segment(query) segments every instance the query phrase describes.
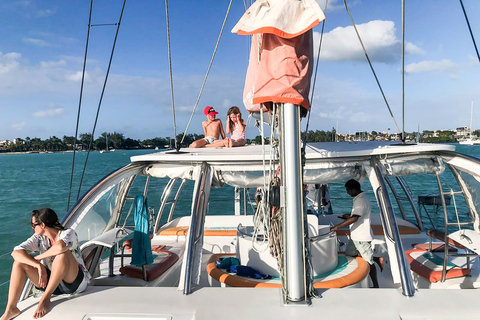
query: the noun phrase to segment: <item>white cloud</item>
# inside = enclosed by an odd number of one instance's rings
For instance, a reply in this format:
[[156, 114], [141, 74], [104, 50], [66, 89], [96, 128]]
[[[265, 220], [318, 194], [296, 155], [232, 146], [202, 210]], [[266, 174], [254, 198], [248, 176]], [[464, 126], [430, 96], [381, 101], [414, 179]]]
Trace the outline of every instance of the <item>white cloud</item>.
[[21, 40], [25, 43], [34, 45], [40, 47], [46, 47], [51, 46], [49, 45], [51, 44], [44, 40], [35, 38], [24, 38]]
[[[82, 78], [82, 71], [78, 71], [73, 73], [68, 73], [64, 76], [66, 80], [73, 82], [81, 82]], [[91, 78], [88, 72], [85, 72], [85, 81], [87, 82], [91, 80]]]
[[408, 64], [405, 68], [405, 72], [408, 74], [421, 73], [434, 71], [445, 72], [455, 71], [459, 66], [455, 63], [448, 59], [444, 59], [440, 61], [424, 61], [417, 63]]
[[41, 17], [46, 17], [52, 15], [56, 13], [56, 11], [51, 9], [47, 9], [43, 10], [39, 10], [37, 13], [38, 16]]
[[[345, 8], [342, 0], [329, 0], [328, 3], [327, 8], [327, 12], [339, 10], [341, 10]], [[322, 9], [323, 10], [325, 9], [327, 0], [317, 0], [317, 1]], [[354, 2], [349, 4], [350, 7], [356, 4], [356, 1], [352, 1]]]
[[40, 64], [42, 68], [46, 68], [57, 67], [66, 66], [66, 61], [64, 60], [60, 60], [58, 61], [42, 61]]
[[21, 54], [13, 52], [12, 53], [2, 54], [0, 51], [0, 74], [4, 74], [7, 73], [13, 69], [17, 68], [19, 64], [18, 60], [20, 60], [21, 56]]
[[[401, 41], [397, 39], [395, 25], [393, 21], [374, 20], [367, 23], [357, 25], [357, 29], [371, 61], [391, 63], [398, 61], [401, 55]], [[324, 35], [321, 54], [321, 59], [325, 61], [357, 61], [366, 62], [366, 58], [353, 26], [346, 27], [338, 27], [329, 32]], [[412, 43], [406, 43], [405, 53], [416, 54], [423, 51]], [[314, 32], [314, 47], [317, 51], [320, 38], [319, 32]]]
[[63, 107], [59, 107], [49, 106], [47, 110], [39, 111], [35, 112], [32, 116], [35, 118], [48, 118], [57, 117], [63, 114], [64, 114], [65, 109]]
[[23, 129], [26, 125], [26, 122], [25, 121], [20, 123], [14, 124], [13, 123], [11, 127], [15, 130], [19, 131]]

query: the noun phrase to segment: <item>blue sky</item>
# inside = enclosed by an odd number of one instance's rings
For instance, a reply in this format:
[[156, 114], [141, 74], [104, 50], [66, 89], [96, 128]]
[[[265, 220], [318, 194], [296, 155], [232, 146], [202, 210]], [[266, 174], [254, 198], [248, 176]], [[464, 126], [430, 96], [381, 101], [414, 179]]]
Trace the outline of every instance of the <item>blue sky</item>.
[[[74, 136], [76, 121], [90, 0], [25, 0], [7, 1], [0, 1], [0, 90], [0, 139]], [[480, 67], [459, 2], [450, 0], [406, 0], [406, 30], [405, 127], [407, 131], [449, 129], [470, 124], [470, 101], [475, 100], [473, 127], [480, 128]], [[95, 134], [117, 131], [136, 139], [173, 136], [173, 127], [167, 49], [164, 1], [144, 0], [127, 0], [110, 74]], [[339, 132], [396, 130], [355, 35], [342, 1], [329, 0], [327, 16], [309, 130], [330, 130], [338, 125]], [[189, 1], [169, 1], [170, 24], [177, 133], [184, 131], [198, 96], [229, 2], [225, 0], [207, 0]], [[397, 121], [401, 127], [401, 0], [348, 0], [350, 9]], [[203, 108], [208, 105], [215, 106], [223, 122], [228, 108], [233, 105], [242, 106], [242, 94], [248, 54], [248, 38], [230, 32], [245, 10], [244, 1], [234, 0], [213, 66], [188, 133], [202, 133]], [[91, 132], [115, 33], [115, 26], [91, 28], [85, 88], [79, 132]], [[93, 25], [117, 22], [123, 0], [94, 0]], [[480, 46], [480, 0], [463, 0], [474, 34]], [[250, 121], [246, 137], [253, 138], [259, 133]], [[314, 28], [316, 41], [320, 36], [321, 26]], [[326, 1], [318, 0], [323, 9]]]

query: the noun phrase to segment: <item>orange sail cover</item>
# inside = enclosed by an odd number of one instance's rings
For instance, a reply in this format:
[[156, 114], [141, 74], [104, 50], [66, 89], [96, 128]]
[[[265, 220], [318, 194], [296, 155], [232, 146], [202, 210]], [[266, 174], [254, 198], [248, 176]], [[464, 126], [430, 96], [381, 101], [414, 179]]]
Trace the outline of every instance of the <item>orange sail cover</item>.
[[241, 35], [253, 35], [251, 50], [244, 91], [244, 104], [249, 112], [259, 112], [261, 104], [270, 102], [279, 103], [292, 103], [308, 109], [310, 105], [308, 97], [313, 66], [313, 51], [312, 46], [313, 42], [311, 29], [325, 19], [323, 12], [315, 0], [257, 0], [242, 17], [232, 31]]

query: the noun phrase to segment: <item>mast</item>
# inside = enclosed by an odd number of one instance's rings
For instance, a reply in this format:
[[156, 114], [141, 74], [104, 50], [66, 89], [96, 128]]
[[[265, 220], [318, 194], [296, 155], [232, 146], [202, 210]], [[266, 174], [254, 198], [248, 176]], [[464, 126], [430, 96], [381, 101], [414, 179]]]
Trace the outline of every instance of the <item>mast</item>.
[[405, 0], [402, 0], [402, 132], [401, 139], [402, 143], [405, 143], [405, 89]]
[[472, 99], [471, 106], [471, 112], [470, 123], [469, 134], [469, 138], [471, 138], [473, 131], [473, 101]]
[[300, 107], [292, 104], [286, 103], [279, 108], [280, 132], [280, 152], [282, 184], [282, 196], [283, 200], [281, 205], [284, 211], [284, 241], [284, 251], [285, 281], [284, 286], [286, 293], [286, 302], [307, 302], [306, 285], [306, 275], [304, 251], [304, 222], [303, 217], [304, 213], [303, 200], [303, 181], [301, 155], [300, 120]]
[[[314, 0], [309, 6], [299, 5], [297, 0], [286, 0], [284, 1], [272, 1], [268, 10], [264, 10], [265, 2], [257, 1], [249, 8], [231, 31], [243, 35], [253, 35], [244, 93], [244, 103], [249, 112], [259, 112], [279, 104], [278, 112], [279, 136], [281, 178], [280, 185], [280, 206], [282, 213], [282, 248], [281, 252], [283, 269], [282, 283], [285, 303], [293, 302], [301, 304], [309, 301], [311, 277], [307, 275], [305, 250], [309, 244], [305, 239], [306, 231], [304, 227], [303, 176], [300, 127], [301, 108], [310, 109], [308, 97], [313, 67], [313, 28], [326, 18], [319, 5]], [[268, 70], [275, 70], [274, 75]]]

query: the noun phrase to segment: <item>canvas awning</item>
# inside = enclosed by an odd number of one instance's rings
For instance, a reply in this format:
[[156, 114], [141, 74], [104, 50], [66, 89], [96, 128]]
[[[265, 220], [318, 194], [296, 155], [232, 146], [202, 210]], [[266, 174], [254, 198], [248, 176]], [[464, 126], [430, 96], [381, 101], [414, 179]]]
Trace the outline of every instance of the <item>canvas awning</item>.
[[310, 105], [308, 97], [313, 66], [313, 51], [312, 47], [313, 41], [311, 29], [325, 19], [323, 12], [316, 1], [312, 0], [257, 0], [246, 12], [231, 31], [241, 35], [253, 35], [249, 64], [245, 83], [244, 96], [244, 104], [249, 112], [260, 112], [260, 104], [269, 103], [291, 103], [308, 109]]

